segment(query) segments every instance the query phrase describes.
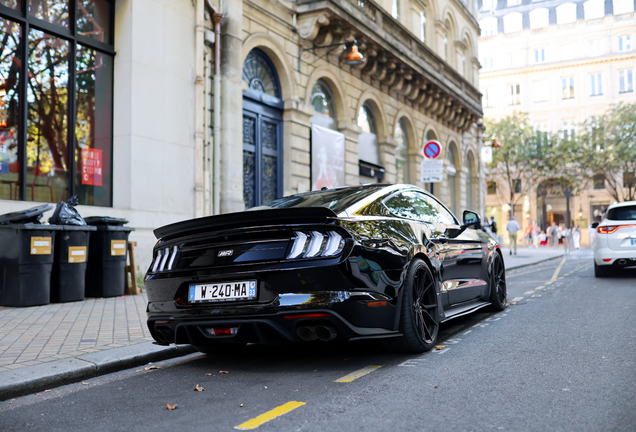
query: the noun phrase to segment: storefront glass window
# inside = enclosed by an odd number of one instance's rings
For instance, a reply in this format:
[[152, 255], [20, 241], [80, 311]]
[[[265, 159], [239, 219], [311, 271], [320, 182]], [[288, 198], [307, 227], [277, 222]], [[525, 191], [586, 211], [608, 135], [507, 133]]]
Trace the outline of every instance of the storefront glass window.
[[[9, 18], [0, 18], [0, 199], [55, 202], [77, 195], [81, 204], [107, 206], [112, 205], [112, 128], [113, 62], [114, 49], [111, 45], [114, 3], [106, 0], [78, 0], [74, 2], [63, 2], [59, 0], [31, 0], [20, 2], [27, 13]], [[69, 4], [77, 5], [76, 22], [69, 22]], [[0, 10], [12, 7], [13, 3], [1, 2]], [[42, 20], [68, 29], [45, 26]], [[28, 23], [29, 32], [22, 32]], [[22, 56], [26, 50], [24, 62]]]
[[396, 126], [394, 135], [397, 145], [395, 152], [396, 168], [396, 183], [410, 183], [408, 172], [408, 147], [409, 149], [408, 136], [406, 133], [406, 125], [404, 119], [400, 119]]
[[14, 199], [17, 195], [17, 190], [19, 179], [18, 154], [18, 134], [19, 112], [18, 84], [21, 72], [20, 68], [21, 60], [19, 45], [21, 28], [19, 24], [0, 18], [0, 199]]
[[4, 6], [15, 9], [19, 11], [21, 10], [21, 0], [3, 0], [2, 3]]
[[68, 1], [52, 0], [31, 0], [29, 10], [29, 14], [41, 20], [43, 20], [62, 27], [69, 28], [69, 8]]

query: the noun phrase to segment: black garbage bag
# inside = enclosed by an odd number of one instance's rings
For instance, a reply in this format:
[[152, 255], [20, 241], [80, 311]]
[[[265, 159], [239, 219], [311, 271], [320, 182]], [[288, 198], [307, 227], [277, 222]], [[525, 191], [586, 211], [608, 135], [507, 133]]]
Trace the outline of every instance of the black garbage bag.
[[87, 225], [85, 221], [75, 208], [79, 203], [77, 196], [74, 196], [65, 202], [62, 201], [58, 202], [53, 215], [49, 219], [49, 224], [62, 225], [77, 225], [82, 226]]

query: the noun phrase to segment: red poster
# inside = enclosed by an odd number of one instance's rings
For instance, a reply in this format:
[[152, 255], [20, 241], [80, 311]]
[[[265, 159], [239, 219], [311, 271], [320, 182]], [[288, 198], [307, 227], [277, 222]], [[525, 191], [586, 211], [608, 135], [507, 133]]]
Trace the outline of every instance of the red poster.
[[102, 150], [96, 149], [82, 149], [82, 184], [97, 186], [102, 186]]

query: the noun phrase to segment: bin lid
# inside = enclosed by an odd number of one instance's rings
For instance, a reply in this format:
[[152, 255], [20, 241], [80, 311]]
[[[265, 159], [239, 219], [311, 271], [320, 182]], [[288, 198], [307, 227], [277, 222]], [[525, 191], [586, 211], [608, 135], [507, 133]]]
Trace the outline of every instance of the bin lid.
[[101, 225], [97, 225], [99, 226], [94, 226], [98, 232], [111, 231], [128, 232], [135, 231], [135, 228], [131, 227], [123, 226]]
[[39, 223], [39, 219], [41, 218], [43, 213], [52, 209], [54, 205], [50, 204], [44, 204], [24, 210], [0, 215], [0, 224], [31, 223]]
[[107, 216], [92, 216], [84, 218], [84, 219], [88, 225], [99, 226], [107, 225], [112, 226], [121, 226], [126, 224], [130, 221], [122, 218], [115, 218]]
[[52, 225], [36, 223], [20, 223], [16, 224], [10, 223], [12, 224], [0, 224], [0, 230], [4, 229], [19, 230], [26, 230], [49, 231], [60, 231], [64, 229], [62, 225]]
[[81, 226], [77, 225], [56, 225], [61, 227], [64, 231], [97, 231], [98, 228], [95, 226], [89, 226], [85, 225]]

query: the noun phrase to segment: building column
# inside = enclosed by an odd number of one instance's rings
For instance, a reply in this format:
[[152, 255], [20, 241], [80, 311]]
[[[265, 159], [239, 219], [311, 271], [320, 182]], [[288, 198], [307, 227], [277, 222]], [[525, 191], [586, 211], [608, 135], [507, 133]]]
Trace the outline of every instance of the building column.
[[361, 132], [361, 128], [352, 122], [344, 121], [338, 121], [338, 130], [345, 135], [345, 185], [357, 185], [360, 183], [359, 178], [358, 138], [358, 136]]
[[[285, 110], [283, 114], [283, 119], [284, 173], [291, 173], [284, 176], [283, 194], [284, 196], [292, 194], [305, 192], [311, 190], [311, 168], [310, 164], [311, 158], [310, 154], [311, 150], [310, 141], [310, 120], [311, 115], [308, 111], [301, 108], [297, 102], [293, 101], [285, 101]], [[293, 108], [286, 108], [291, 105]]]
[[382, 181], [385, 183], [394, 183], [396, 179], [395, 152], [397, 147], [397, 143], [393, 136], [387, 136], [379, 139], [379, 147], [381, 164], [385, 167], [385, 179]]
[[243, 0], [229, 0], [222, 3], [224, 17], [221, 28], [221, 74], [222, 104], [223, 108], [221, 115], [221, 213], [235, 212], [244, 210], [243, 191], [243, 162], [242, 145], [243, 141], [242, 120], [242, 69], [243, 63], [242, 40]]

